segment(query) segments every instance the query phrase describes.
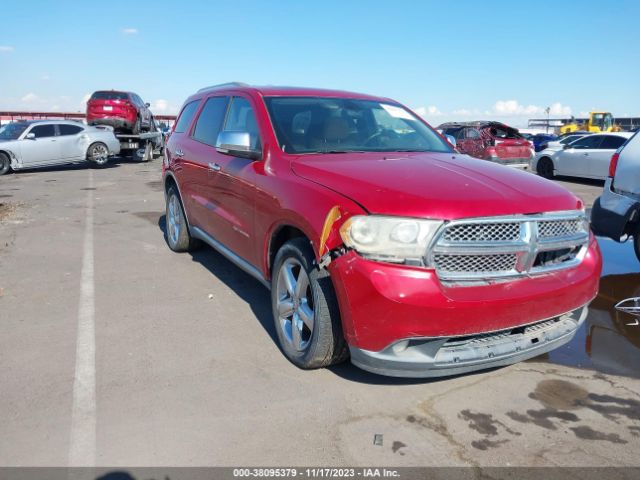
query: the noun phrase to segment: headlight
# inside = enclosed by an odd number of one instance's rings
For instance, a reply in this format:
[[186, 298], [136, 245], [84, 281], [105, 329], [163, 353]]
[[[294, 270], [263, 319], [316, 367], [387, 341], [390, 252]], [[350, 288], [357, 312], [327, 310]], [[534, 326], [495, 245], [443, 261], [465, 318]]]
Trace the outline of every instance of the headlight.
[[430, 242], [436, 232], [443, 222], [439, 221], [385, 216], [355, 216], [348, 219], [339, 230], [345, 245], [352, 248], [365, 257], [376, 260], [398, 263], [421, 263]]

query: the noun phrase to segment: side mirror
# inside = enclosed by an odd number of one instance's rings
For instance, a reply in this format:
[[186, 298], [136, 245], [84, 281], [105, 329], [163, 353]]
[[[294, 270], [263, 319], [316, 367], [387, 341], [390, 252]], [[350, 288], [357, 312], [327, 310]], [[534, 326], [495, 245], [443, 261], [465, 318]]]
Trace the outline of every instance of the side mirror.
[[148, 109], [150, 107], [150, 103], [145, 103], [145, 105]]
[[25, 139], [31, 140], [35, 140], [36, 138], [35, 134], [33, 133], [28, 133], [25, 137]]
[[260, 149], [253, 149], [251, 146], [251, 137], [250, 133], [243, 131], [222, 131], [218, 136], [216, 143], [216, 150], [221, 153], [233, 156], [256, 160], [260, 158], [262, 153]]
[[565, 150], [572, 148], [570, 144], [564, 144], [563, 147], [564, 151]]

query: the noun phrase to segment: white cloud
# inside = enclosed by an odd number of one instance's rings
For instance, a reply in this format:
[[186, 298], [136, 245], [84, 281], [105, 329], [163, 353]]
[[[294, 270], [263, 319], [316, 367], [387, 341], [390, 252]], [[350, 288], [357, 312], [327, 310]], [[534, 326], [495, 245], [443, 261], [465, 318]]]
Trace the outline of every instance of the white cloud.
[[156, 99], [152, 104], [152, 108], [151, 106], [152, 111], [159, 113], [163, 113], [167, 111], [169, 107], [168, 101], [163, 99]]
[[22, 102], [29, 103], [33, 103], [39, 100], [39, 98], [35, 93], [31, 92], [29, 93], [28, 93], [21, 98]]
[[428, 106], [426, 107], [419, 107], [414, 109], [415, 113], [416, 113], [422, 117], [434, 117], [441, 116], [443, 115], [441, 111], [435, 106]]
[[167, 115], [176, 114], [179, 108], [172, 104], [168, 101], [164, 99], [157, 99], [151, 103], [150, 110], [155, 114], [165, 114]]
[[[499, 100], [494, 105], [492, 110], [486, 112], [486, 114], [492, 115], [509, 116], [520, 116], [541, 115], [546, 114], [546, 107], [543, 107], [535, 105], [521, 105], [517, 100]], [[551, 116], [565, 116], [570, 115], [572, 111], [570, 107], [563, 105], [559, 102], [555, 102], [547, 107], [550, 109], [549, 114]]]
[[47, 74], [46, 74], [41, 77], [41, 80], [46, 81], [50, 80], [50, 76]]
[[133, 28], [129, 27], [128, 28], [124, 28], [122, 29], [122, 33], [126, 35], [134, 35], [138, 33], [138, 29], [137, 28]]
[[11, 53], [14, 51], [14, 47], [12, 46], [4, 45], [0, 45], [0, 53]]

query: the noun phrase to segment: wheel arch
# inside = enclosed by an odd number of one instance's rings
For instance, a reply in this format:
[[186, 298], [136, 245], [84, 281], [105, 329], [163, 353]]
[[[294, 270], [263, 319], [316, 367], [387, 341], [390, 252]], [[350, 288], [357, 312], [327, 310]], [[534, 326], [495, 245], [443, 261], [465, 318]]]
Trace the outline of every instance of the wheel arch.
[[286, 222], [275, 225], [268, 236], [265, 246], [265, 278], [271, 278], [271, 272], [277, 253], [286, 242], [295, 238], [304, 238], [308, 240], [315, 256], [317, 256], [311, 236], [307, 233], [301, 227], [290, 222]]

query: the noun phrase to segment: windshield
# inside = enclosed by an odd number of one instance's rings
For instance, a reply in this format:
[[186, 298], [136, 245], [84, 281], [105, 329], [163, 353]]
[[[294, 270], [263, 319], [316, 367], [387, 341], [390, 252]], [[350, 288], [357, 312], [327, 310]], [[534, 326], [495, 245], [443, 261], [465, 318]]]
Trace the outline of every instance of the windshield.
[[25, 131], [29, 124], [24, 123], [20, 123], [14, 122], [15, 123], [10, 123], [0, 127], [0, 140], [15, 140]]
[[359, 151], [368, 152], [428, 151], [449, 153], [454, 151], [438, 134], [401, 106], [368, 100], [310, 97], [269, 97], [265, 99], [281, 149], [288, 153], [339, 153]]
[[592, 119], [592, 125], [602, 127], [603, 125], [604, 115], [602, 114], [593, 114]]

